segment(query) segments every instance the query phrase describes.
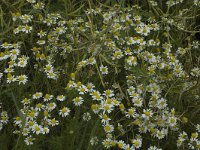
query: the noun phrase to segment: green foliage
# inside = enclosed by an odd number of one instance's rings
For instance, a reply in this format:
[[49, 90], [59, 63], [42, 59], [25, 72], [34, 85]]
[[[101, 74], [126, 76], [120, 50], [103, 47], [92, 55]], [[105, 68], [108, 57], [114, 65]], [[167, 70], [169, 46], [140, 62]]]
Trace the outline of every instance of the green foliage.
[[191, 1], [173, 0], [158, 1], [148, 0], [143, 1], [117, 0], [41, 0], [36, 3], [35, 0], [0, 0], [0, 100], [1, 104], [0, 135], [0, 149], [14, 149], [18, 150], [31, 149], [47, 149], [88, 150], [121, 149], [131, 150], [138, 149], [145, 149], [152, 150], [154, 145], [156, 150], [165, 149], [200, 149], [200, 119], [199, 115], [200, 111], [200, 97], [199, 41], [197, 37], [199, 33], [198, 18], [200, 4], [198, 0]]

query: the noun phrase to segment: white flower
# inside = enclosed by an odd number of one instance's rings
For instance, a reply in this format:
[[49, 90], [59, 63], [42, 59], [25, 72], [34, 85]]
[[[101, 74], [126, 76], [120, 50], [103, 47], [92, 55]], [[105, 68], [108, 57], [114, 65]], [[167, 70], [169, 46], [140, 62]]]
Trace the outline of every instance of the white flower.
[[85, 94], [88, 90], [86, 86], [83, 85], [79, 87], [78, 90], [80, 95], [81, 95]]
[[151, 110], [149, 109], [143, 109], [143, 112], [142, 117], [145, 119], [149, 120], [152, 116], [153, 114]]
[[9, 74], [7, 76], [7, 83], [8, 83], [14, 82], [18, 79], [13, 76], [14, 75]]
[[20, 67], [25, 67], [27, 64], [27, 60], [30, 58], [28, 57], [23, 55], [21, 58], [18, 58], [18, 62], [17, 66]]
[[65, 117], [69, 115], [70, 111], [70, 109], [66, 107], [64, 107], [60, 110], [59, 111], [59, 115], [62, 115], [60, 116]]
[[42, 133], [43, 134], [48, 134], [49, 132], [50, 131], [48, 127], [44, 127]]
[[27, 25], [23, 27], [22, 31], [26, 33], [30, 33], [32, 30], [32, 26]]
[[56, 106], [56, 103], [52, 102], [53, 103], [49, 103], [45, 106], [47, 106], [47, 110], [50, 111], [51, 111], [56, 108], [57, 104]]
[[59, 124], [59, 121], [54, 118], [52, 119], [48, 119], [48, 123], [52, 126], [55, 126]]
[[111, 139], [107, 138], [108, 139], [103, 140], [102, 145], [103, 143], [104, 147], [108, 148], [107, 149], [111, 147], [112, 146], [111, 141], [112, 143]]
[[30, 99], [26, 98], [25, 98], [21, 101], [23, 105], [27, 105], [32, 101]]
[[26, 84], [27, 80], [28, 82], [28, 77], [25, 75], [21, 75], [17, 77], [17, 81], [19, 81], [19, 84], [24, 83], [22, 84]]
[[133, 101], [134, 106], [141, 107], [142, 107], [143, 103], [143, 99], [139, 97], [134, 97], [136, 98], [132, 98], [132, 103]]
[[89, 112], [87, 112], [83, 114], [83, 120], [85, 121], [89, 121], [91, 118], [91, 116]]
[[174, 127], [175, 126], [177, 122], [177, 118], [173, 116], [171, 117], [169, 117], [168, 120], [169, 126]]
[[129, 108], [127, 112], [126, 113], [126, 117], [131, 118], [129, 117], [134, 117], [132, 118], [136, 117], [136, 109], [134, 108]]
[[104, 75], [104, 74], [108, 74], [108, 67], [106, 66], [101, 65], [100, 68], [101, 73]]
[[142, 139], [138, 138], [139, 139], [134, 139], [132, 142], [133, 144], [136, 148], [140, 148], [142, 145]]
[[129, 65], [132, 66], [136, 66], [137, 64], [137, 57], [131, 56], [129, 56], [126, 60]]
[[165, 134], [163, 130], [159, 131], [161, 130], [157, 130], [156, 135], [157, 138], [159, 139], [163, 139], [165, 136]]
[[155, 146], [151, 146], [147, 149], [150, 150], [163, 150], [159, 148], [158, 148]]
[[4, 42], [4, 43], [0, 45], [1, 47], [6, 49], [11, 48], [12, 48], [12, 44], [10, 44], [6, 42]]
[[33, 136], [29, 136], [24, 139], [26, 140], [24, 140], [27, 145], [32, 145], [34, 140], [36, 139], [31, 137]]
[[32, 4], [37, 2], [35, 1], [37, 0], [27, 0], [27, 2], [32, 3]]
[[48, 72], [47, 75], [48, 78], [56, 80], [58, 76], [55, 72]]
[[44, 101], [48, 101], [52, 100], [54, 96], [49, 94], [46, 94], [44, 97]]
[[45, 40], [38, 40], [37, 43], [39, 45], [44, 45], [46, 43]]
[[20, 50], [18, 49], [12, 49], [10, 53], [10, 57], [13, 59], [16, 59], [19, 54], [20, 54]]
[[102, 102], [101, 104], [101, 108], [103, 111], [103, 113], [107, 113], [105, 112], [110, 113], [112, 112], [114, 108], [113, 109], [114, 105], [113, 104], [109, 104], [105, 102]]
[[40, 32], [37, 33], [37, 34], [40, 38], [46, 35], [46, 32], [43, 32], [41, 29]]
[[33, 133], [36, 133], [37, 135], [41, 133], [42, 131], [42, 127], [39, 125], [35, 124], [32, 128]]
[[90, 95], [92, 96], [93, 100], [102, 100], [104, 98], [100, 95], [102, 94], [98, 91], [94, 90], [93, 91]]
[[34, 16], [30, 15], [25, 14], [25, 15], [20, 16], [20, 20], [21, 19], [23, 23], [29, 23], [33, 17]]
[[93, 147], [93, 145], [97, 145], [99, 141], [97, 137], [98, 136], [95, 136], [90, 139], [90, 143]]
[[114, 96], [114, 92], [113, 91], [108, 89], [109, 90], [104, 91], [104, 92], [103, 96], [104, 95], [107, 97], [113, 97]]
[[66, 98], [66, 96], [62, 95], [58, 95], [56, 99], [60, 101], [64, 101]]
[[41, 98], [43, 94], [40, 92], [35, 92], [37, 93], [33, 94], [33, 99], [37, 99]]
[[80, 106], [83, 102], [84, 101], [82, 97], [77, 97], [72, 100], [73, 101], [75, 106]]
[[197, 67], [196, 67], [192, 69], [190, 74], [194, 77], [196, 77], [200, 76], [200, 69]]
[[24, 137], [25, 136], [28, 136], [30, 132], [28, 128], [24, 128], [22, 133]]
[[104, 130], [106, 133], [110, 133], [114, 131], [114, 129], [113, 125], [107, 124], [105, 125], [104, 126]]

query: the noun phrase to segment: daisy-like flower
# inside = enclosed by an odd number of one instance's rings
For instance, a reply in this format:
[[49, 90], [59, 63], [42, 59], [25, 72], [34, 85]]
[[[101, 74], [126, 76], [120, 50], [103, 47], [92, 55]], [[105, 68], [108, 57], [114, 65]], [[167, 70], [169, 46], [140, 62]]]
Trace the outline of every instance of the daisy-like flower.
[[32, 108], [28, 113], [28, 115], [27, 116], [32, 120], [37, 117], [39, 113], [37, 112], [39, 111], [35, 111], [37, 110]]
[[176, 126], [177, 122], [177, 118], [173, 116], [171, 117], [169, 117], [168, 120], [169, 126], [173, 127]]
[[21, 75], [17, 77], [17, 81], [19, 81], [19, 84], [24, 83], [22, 84], [26, 84], [28, 80], [28, 77], [25, 75]]
[[106, 66], [101, 65], [100, 68], [101, 73], [104, 75], [108, 74], [108, 67]]
[[62, 95], [58, 95], [56, 99], [59, 101], [64, 101], [66, 98], [66, 96]]
[[40, 37], [40, 38], [46, 35], [46, 31], [45, 33], [43, 30], [39, 30], [41, 31], [36, 34]]
[[162, 98], [158, 99], [158, 100], [156, 104], [156, 107], [159, 109], [165, 109], [167, 106], [167, 100], [163, 98]]
[[87, 86], [88, 91], [91, 92], [93, 91], [95, 86], [91, 83], [88, 83]]
[[48, 111], [51, 111], [56, 108], [57, 104], [56, 106], [56, 103], [52, 102], [53, 103], [48, 103], [46, 106], [46, 107]]
[[23, 23], [29, 23], [33, 17], [34, 16], [30, 15], [25, 14], [25, 15], [20, 16], [20, 20], [21, 19]]
[[46, 43], [45, 40], [38, 40], [37, 43], [39, 45], [44, 45]]
[[104, 124], [108, 124], [111, 119], [110, 119], [108, 115], [104, 114], [100, 114], [102, 115], [99, 115], [102, 120], [100, 121]]
[[44, 9], [45, 5], [44, 3], [40, 2], [39, 2], [33, 5], [34, 10], [35, 9]]
[[97, 145], [99, 141], [97, 137], [98, 136], [95, 136], [90, 139], [90, 144], [93, 145]]
[[69, 115], [70, 111], [70, 109], [66, 107], [64, 107], [60, 110], [59, 111], [59, 115], [62, 115], [60, 116], [65, 117]]
[[14, 61], [20, 53], [20, 50], [18, 49], [12, 49], [10, 53], [10, 56]]
[[27, 64], [27, 60], [28, 62], [29, 57], [23, 55], [20, 59], [19, 57], [18, 60], [17, 66], [19, 67], [23, 67], [24, 68]]
[[28, 128], [24, 128], [22, 133], [24, 137], [25, 136], [28, 136], [30, 132], [30, 129]]
[[37, 99], [41, 98], [43, 94], [41, 93], [43, 92], [35, 92], [37, 93], [33, 94], [33, 99]]
[[48, 134], [49, 132], [50, 131], [48, 127], [44, 127], [42, 133], [43, 134]]
[[44, 99], [45, 102], [52, 100], [54, 96], [49, 94], [45, 94]]
[[131, 56], [129, 56], [126, 60], [129, 65], [132, 66], [136, 66], [137, 64], [137, 57]]
[[44, 69], [46, 73], [47, 72], [52, 72], [53, 70], [53, 66], [51, 64], [47, 64]]
[[108, 139], [103, 140], [102, 145], [103, 143], [104, 147], [108, 148], [107, 149], [111, 147], [112, 145], [112, 140], [110, 138], [106, 138]]
[[94, 90], [90, 95], [92, 96], [93, 100], [102, 100], [103, 98], [100, 93], [99, 91]]
[[11, 67], [7, 68], [3, 71], [6, 73], [13, 73], [14, 71], [15, 70]]
[[32, 31], [32, 27], [33, 26], [25, 25], [22, 30], [22, 31], [26, 33], [30, 33]]
[[190, 74], [194, 77], [196, 77], [200, 76], [200, 69], [197, 67], [196, 67], [192, 69]]
[[156, 137], [159, 139], [163, 139], [165, 136], [164, 130], [157, 130], [156, 133]]
[[96, 64], [96, 59], [92, 57], [90, 57], [87, 61], [88, 64], [92, 65]]
[[7, 76], [7, 81], [5, 82], [9, 83], [14, 82], [18, 79], [16, 78], [12, 75], [13, 74], [8, 73]]
[[32, 101], [30, 99], [26, 98], [25, 98], [21, 101], [23, 105], [27, 105]]
[[133, 101], [134, 106], [141, 107], [142, 107], [143, 103], [143, 99], [139, 97], [134, 97], [136, 98], [132, 98], [132, 103]]
[[105, 125], [104, 126], [104, 130], [106, 133], [110, 133], [114, 131], [114, 129], [113, 125], [107, 124]]
[[131, 118], [129, 117], [134, 117], [132, 118], [136, 117], [136, 109], [134, 108], [129, 108], [127, 112], [126, 113], [126, 117]]
[[113, 104], [109, 104], [105, 102], [102, 102], [101, 104], [101, 108], [103, 111], [103, 113], [107, 113], [105, 112], [110, 113], [113, 111], [114, 107], [114, 105]]
[[114, 96], [114, 92], [113, 91], [108, 89], [109, 90], [104, 91], [104, 92], [103, 96], [104, 95], [107, 97], [113, 97]]
[[34, 108], [38, 111], [41, 111], [44, 107], [45, 106], [41, 103], [37, 103], [36, 106], [36, 108]]
[[2, 111], [1, 114], [1, 119], [0, 117], [1, 121], [0, 122], [6, 124], [7, 124], [8, 120], [8, 115], [6, 111]]
[[100, 111], [99, 109], [99, 105], [97, 104], [92, 104], [91, 107], [92, 111], [96, 114]]
[[17, 124], [20, 128], [22, 126], [22, 122], [20, 118], [20, 116], [19, 118], [18, 116], [14, 118], [14, 122], [16, 126]]
[[83, 95], [84, 94], [88, 91], [87, 87], [83, 85], [78, 88], [79, 94]]
[[151, 110], [149, 109], [144, 109], [143, 112], [142, 117], [145, 119], [149, 120], [152, 116], [153, 114]]
[[11, 48], [12, 48], [12, 44], [10, 44], [6, 42], [4, 42], [4, 43], [0, 45], [1, 47], [6, 49]]
[[56, 80], [58, 76], [55, 72], [48, 72], [47, 75], [48, 78]]
[[33, 139], [31, 135], [27, 137], [26, 136], [25, 140], [24, 140], [27, 145], [32, 145], [34, 140], [36, 139], [34, 137]]
[[82, 97], [77, 97], [72, 100], [73, 101], [75, 106], [80, 106], [83, 102], [84, 101]]
[[89, 112], [85, 112], [87, 113], [84, 113], [82, 118], [83, 118], [84, 121], [89, 121], [91, 118], [91, 116]]
[[118, 148], [122, 149], [125, 145], [125, 142], [121, 140], [120, 139], [117, 143]]
[[135, 147], [136, 148], [140, 148], [142, 145], [142, 140], [139, 138], [135, 139], [132, 141], [132, 142]]
[[59, 124], [59, 121], [54, 118], [52, 119], [48, 119], [48, 123], [52, 126], [55, 126]]
[[37, 134], [37, 135], [41, 133], [42, 131], [42, 127], [39, 125], [35, 124], [32, 128], [32, 132]]

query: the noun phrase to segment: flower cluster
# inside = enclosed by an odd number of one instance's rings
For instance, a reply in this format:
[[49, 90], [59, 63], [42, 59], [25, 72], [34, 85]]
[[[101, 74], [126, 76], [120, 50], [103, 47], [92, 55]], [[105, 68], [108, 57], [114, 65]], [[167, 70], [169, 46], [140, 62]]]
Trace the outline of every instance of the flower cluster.
[[[33, 0], [27, 0], [34, 11], [24, 14], [18, 12], [12, 13], [14, 27], [13, 34], [20, 42], [10, 42], [4, 41], [0, 46], [0, 72], [0, 79], [2, 82], [2, 87], [10, 87], [12, 91], [14, 86], [20, 94], [21, 101], [19, 113], [14, 119], [14, 134], [23, 134], [26, 145], [32, 145], [38, 136], [49, 133], [51, 128], [62, 123], [60, 118], [64, 118], [72, 114], [78, 109], [86, 111], [80, 117], [85, 122], [91, 122], [93, 115], [97, 117], [103, 132], [103, 137], [93, 136], [90, 140], [91, 147], [100, 143], [107, 149], [112, 147], [127, 150], [143, 149], [154, 150], [162, 150], [162, 140], [167, 138], [174, 134], [177, 138], [177, 147], [185, 147], [184, 142], [188, 142], [187, 147], [191, 149], [200, 149], [200, 141], [198, 138], [200, 130], [200, 125], [196, 125], [196, 132], [191, 134], [191, 138], [182, 128], [182, 113], [181, 109], [176, 107], [175, 102], [179, 103], [183, 93], [198, 85], [200, 73], [199, 64], [185, 65], [184, 63], [193, 59], [191, 53], [199, 48], [199, 42], [187, 40], [187, 44], [174, 45], [174, 39], [170, 36], [176, 31], [185, 31], [188, 27], [181, 24], [180, 20], [164, 14], [160, 17], [155, 17], [153, 13], [146, 15], [141, 14], [142, 10], [139, 6], [127, 7], [122, 8], [117, 5], [109, 8], [102, 6], [92, 9], [86, 10], [84, 15], [68, 19], [57, 13], [44, 13], [39, 9], [45, 9], [44, 3]], [[1, 111], [0, 129], [9, 122], [8, 117], [9, 112]], [[183, 0], [175, 1], [170, 0], [166, 2], [168, 11], [176, 5], [183, 3]], [[148, 1], [153, 8], [158, 6], [158, 3], [154, 1]], [[179, 96], [177, 101], [176, 97], [176, 92], [178, 86]], [[39, 91], [31, 95], [29, 90]], [[198, 98], [198, 93], [194, 90], [194, 94]], [[177, 16], [184, 16], [184, 11]], [[197, 7], [197, 0], [193, 3]], [[148, 146], [142, 143], [150, 143]], [[191, 54], [189, 59], [187, 53]], [[156, 144], [150, 141], [156, 141]]]
[[22, 130], [22, 134], [25, 138], [25, 141], [27, 145], [29, 145], [33, 144], [34, 136], [42, 134], [47, 134], [50, 132], [50, 128], [59, 124], [59, 121], [54, 117], [58, 115], [62, 117], [66, 117], [70, 114], [70, 109], [66, 106], [62, 106], [58, 112], [54, 109], [58, 108], [58, 104], [56, 104], [60, 101], [64, 101], [65, 100], [65, 96], [61, 95], [59, 95], [56, 97], [52, 95], [48, 94], [44, 94], [41, 92], [35, 92], [37, 93], [33, 94], [31, 98], [25, 98], [20, 102], [23, 104], [23, 108], [21, 110], [22, 115], [20, 116], [16, 116], [14, 119], [14, 124], [16, 128], [17, 129], [13, 132], [17, 134], [21, 132]]

